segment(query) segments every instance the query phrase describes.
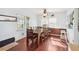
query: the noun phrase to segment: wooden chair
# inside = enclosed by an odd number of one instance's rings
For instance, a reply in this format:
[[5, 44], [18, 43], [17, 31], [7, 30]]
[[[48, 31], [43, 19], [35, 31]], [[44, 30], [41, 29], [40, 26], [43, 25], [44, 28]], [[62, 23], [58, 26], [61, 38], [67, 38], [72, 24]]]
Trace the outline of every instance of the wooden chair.
[[41, 43], [48, 38], [49, 35], [48, 28], [43, 28], [43, 31], [40, 36], [40, 43]]
[[27, 44], [28, 50], [32, 50], [37, 47], [37, 43], [38, 35], [37, 33], [33, 33], [33, 30], [31, 29], [27, 29]]

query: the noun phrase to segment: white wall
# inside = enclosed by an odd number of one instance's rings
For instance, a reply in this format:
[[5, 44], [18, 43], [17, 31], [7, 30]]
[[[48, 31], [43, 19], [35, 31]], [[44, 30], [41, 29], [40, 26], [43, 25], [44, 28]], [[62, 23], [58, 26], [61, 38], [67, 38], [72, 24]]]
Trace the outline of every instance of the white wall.
[[[6, 39], [14, 36], [16, 39], [16, 41], [26, 36], [26, 29], [22, 31], [17, 31], [17, 29], [16, 24], [17, 26], [16, 22], [0, 22], [0, 41], [3, 40], [5, 40]], [[29, 16], [30, 18], [29, 24], [30, 23], [29, 25], [33, 27], [33, 26], [37, 26], [37, 20], [35, 15], [37, 14], [35, 12], [37, 11], [35, 9], [25, 8], [26, 9], [22, 8], [0, 8], [0, 14], [14, 16]], [[23, 32], [25, 35], [22, 35]], [[19, 19], [18, 18], [18, 20], [19, 20]]]
[[49, 22], [49, 18], [51, 17], [47, 17], [47, 19], [45, 19], [41, 17], [38, 17], [41, 19], [39, 19], [41, 23], [40, 23], [42, 26], [45, 22], [49, 24], [47, 25], [52, 28], [65, 28], [66, 30], [68, 21], [67, 20], [67, 16], [65, 12], [58, 12], [54, 14], [54, 18], [56, 18], [56, 23], [52, 23], [55, 21], [54, 20], [53, 18], [50, 24]]
[[0, 22], [0, 41], [3, 40], [13, 37], [17, 36], [16, 35], [16, 22]]
[[79, 44], [79, 34], [78, 27], [79, 15], [78, 17], [79, 13], [78, 15], [79, 11], [77, 7], [75, 10], [74, 8], [74, 43], [75, 43]]
[[[63, 12], [61, 13], [56, 14], [57, 23], [56, 24], [55, 23], [56, 27], [61, 28], [67, 28], [66, 24], [67, 26], [66, 22], [67, 24], [66, 13]], [[53, 22], [53, 21], [52, 20], [52, 22]]]
[[74, 19], [73, 24], [73, 28], [71, 29], [68, 28], [67, 30], [68, 32], [68, 38], [70, 42], [70, 43], [74, 43], [79, 44], [79, 35], [78, 26], [79, 16], [79, 12], [78, 8], [75, 8], [74, 11], [74, 16], [73, 14]]
[[32, 26], [37, 26], [37, 22], [36, 15], [35, 15], [31, 16], [31, 17], [29, 21], [29, 26], [34, 27]]
[[70, 43], [73, 43], [74, 37], [74, 26], [71, 28], [69, 28], [68, 24], [70, 24], [70, 19], [71, 19], [70, 15], [72, 14], [73, 10], [67, 13], [67, 23], [68, 21], [67, 26], [67, 36]]

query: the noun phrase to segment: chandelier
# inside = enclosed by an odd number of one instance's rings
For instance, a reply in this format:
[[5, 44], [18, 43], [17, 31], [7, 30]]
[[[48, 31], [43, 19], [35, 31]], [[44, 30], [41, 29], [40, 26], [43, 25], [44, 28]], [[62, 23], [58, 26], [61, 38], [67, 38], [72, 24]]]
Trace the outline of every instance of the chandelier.
[[48, 14], [46, 9], [44, 9], [43, 12], [43, 17], [45, 18]]
[[48, 12], [48, 10], [47, 9], [43, 9], [43, 11], [42, 15], [44, 18], [48, 16], [54, 17], [53, 16], [55, 15], [51, 12], [52, 13]]

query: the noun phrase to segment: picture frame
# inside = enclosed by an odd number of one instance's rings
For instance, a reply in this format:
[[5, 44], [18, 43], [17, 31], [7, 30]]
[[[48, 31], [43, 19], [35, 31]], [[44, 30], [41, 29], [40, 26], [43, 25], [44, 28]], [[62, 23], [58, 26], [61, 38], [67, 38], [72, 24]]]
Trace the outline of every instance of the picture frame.
[[4, 22], [16, 22], [17, 21], [17, 17], [13, 16], [4, 15], [0, 15], [0, 23], [1, 21]]

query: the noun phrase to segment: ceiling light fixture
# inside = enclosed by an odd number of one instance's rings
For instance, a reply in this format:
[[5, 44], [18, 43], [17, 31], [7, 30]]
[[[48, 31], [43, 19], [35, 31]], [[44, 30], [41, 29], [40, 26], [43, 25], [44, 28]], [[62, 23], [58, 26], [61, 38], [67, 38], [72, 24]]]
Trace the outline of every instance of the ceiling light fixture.
[[43, 14], [44, 19], [48, 14], [46, 9], [44, 9]]
[[48, 16], [49, 18], [49, 16], [52, 17], [54, 16], [54, 13], [49, 11], [49, 9], [43, 9], [42, 13], [42, 17], [45, 18]]

